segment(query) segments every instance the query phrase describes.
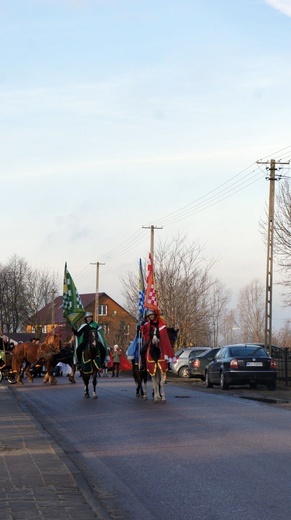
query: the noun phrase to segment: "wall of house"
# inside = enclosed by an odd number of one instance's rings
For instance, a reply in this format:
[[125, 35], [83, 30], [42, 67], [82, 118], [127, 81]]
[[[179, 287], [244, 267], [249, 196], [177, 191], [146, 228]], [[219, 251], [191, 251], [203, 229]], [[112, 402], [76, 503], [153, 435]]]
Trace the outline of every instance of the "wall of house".
[[[135, 335], [137, 320], [130, 315], [126, 310], [104, 293], [100, 293], [99, 300], [99, 308], [105, 305], [104, 311], [106, 307], [106, 313], [101, 312], [98, 318], [98, 322], [102, 327], [108, 346], [112, 347], [116, 344], [125, 351]], [[43, 333], [49, 333], [56, 327], [61, 326], [65, 326], [66, 322], [62, 316], [62, 321], [57, 322], [53, 325], [50, 323], [39, 324], [34, 326], [28, 324], [26, 327], [26, 332], [30, 334], [39, 336]], [[94, 317], [95, 311], [95, 300], [88, 304], [84, 310], [92, 312]], [[71, 334], [70, 326], [66, 326], [66, 333], [62, 339], [64, 342], [68, 341]], [[83, 319], [74, 325], [77, 328], [83, 323]], [[51, 313], [46, 313], [47, 319], [51, 319]]]
[[107, 315], [99, 315], [98, 320], [103, 329], [108, 345], [113, 346], [116, 344], [125, 351], [135, 335], [137, 321], [127, 311], [106, 295], [102, 295], [99, 300], [99, 306], [105, 305], [107, 308]]

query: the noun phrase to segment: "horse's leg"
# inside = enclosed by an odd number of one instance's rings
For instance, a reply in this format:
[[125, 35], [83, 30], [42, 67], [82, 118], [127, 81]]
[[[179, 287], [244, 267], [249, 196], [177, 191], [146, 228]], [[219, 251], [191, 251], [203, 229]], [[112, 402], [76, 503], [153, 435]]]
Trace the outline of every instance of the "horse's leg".
[[160, 400], [159, 386], [158, 375], [158, 369], [155, 374], [155, 375], [152, 376], [153, 392], [154, 403], [158, 403]]
[[159, 370], [159, 392], [162, 404], [166, 402], [165, 391], [164, 384], [165, 386], [165, 378], [163, 373]]
[[98, 371], [96, 368], [93, 372], [92, 376], [93, 392], [93, 398], [96, 399], [98, 398], [96, 391], [97, 381], [97, 375]]
[[22, 378], [22, 364], [18, 365], [15, 369], [16, 375], [16, 382], [23, 385], [24, 384]]
[[30, 372], [30, 368], [31, 364], [29, 363], [27, 363], [25, 368], [24, 371], [26, 375], [27, 380], [31, 383], [33, 383], [33, 377]]
[[146, 400], [147, 400], [147, 382], [145, 379], [144, 384], [143, 395], [143, 399]]
[[145, 400], [147, 400], [147, 372], [144, 370], [141, 375], [141, 382], [142, 394], [142, 398]]
[[136, 397], [140, 397], [142, 394], [142, 384], [141, 376], [140, 372], [138, 368], [136, 368], [135, 376], [136, 388]]
[[71, 372], [68, 377], [69, 378], [69, 382], [72, 383], [76, 383], [75, 378], [76, 368], [76, 364], [73, 363], [69, 366], [71, 366]]
[[89, 398], [90, 397], [89, 392], [89, 382], [90, 376], [87, 376], [89, 375], [83, 373], [82, 376], [83, 374], [84, 390], [84, 394], [85, 398]]

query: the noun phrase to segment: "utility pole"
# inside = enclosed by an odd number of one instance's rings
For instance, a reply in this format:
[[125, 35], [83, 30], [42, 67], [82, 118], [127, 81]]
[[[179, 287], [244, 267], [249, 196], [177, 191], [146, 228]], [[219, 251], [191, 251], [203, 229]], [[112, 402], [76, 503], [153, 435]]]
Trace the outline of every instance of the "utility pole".
[[99, 266], [101, 265], [105, 265], [105, 263], [95, 262], [97, 263], [91, 263], [91, 265], [96, 265], [96, 287], [95, 302], [94, 319], [98, 324], [99, 314]]
[[282, 168], [277, 168], [276, 165], [280, 166], [290, 163], [282, 163], [283, 162], [273, 160], [265, 162], [257, 161], [257, 164], [270, 164], [269, 170], [271, 174], [265, 179], [270, 181], [269, 198], [268, 224], [267, 247], [266, 285], [265, 308], [265, 347], [271, 356], [272, 334], [272, 308], [273, 286], [273, 250], [274, 228], [274, 216], [275, 194], [275, 181], [281, 179], [281, 176], [276, 175], [276, 170]]
[[163, 227], [159, 227], [152, 225], [150, 226], [142, 226], [143, 229], [150, 229], [151, 233], [150, 234], [150, 251], [152, 259], [153, 262], [154, 252], [154, 230], [157, 229], [163, 229]]
[[52, 330], [54, 329], [55, 325], [55, 306], [54, 302], [55, 296], [55, 291], [56, 290], [52, 289]]

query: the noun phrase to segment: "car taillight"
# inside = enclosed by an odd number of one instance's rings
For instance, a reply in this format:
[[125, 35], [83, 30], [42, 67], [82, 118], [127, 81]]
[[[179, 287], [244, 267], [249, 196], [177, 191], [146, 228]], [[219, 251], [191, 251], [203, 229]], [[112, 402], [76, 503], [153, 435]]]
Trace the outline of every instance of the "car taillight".
[[238, 368], [238, 361], [237, 359], [233, 359], [230, 363], [230, 368]]
[[270, 368], [273, 369], [277, 369], [277, 365], [276, 362], [272, 357], [270, 364]]
[[193, 367], [198, 368], [200, 367], [200, 360], [196, 359], [195, 359], [193, 363]]

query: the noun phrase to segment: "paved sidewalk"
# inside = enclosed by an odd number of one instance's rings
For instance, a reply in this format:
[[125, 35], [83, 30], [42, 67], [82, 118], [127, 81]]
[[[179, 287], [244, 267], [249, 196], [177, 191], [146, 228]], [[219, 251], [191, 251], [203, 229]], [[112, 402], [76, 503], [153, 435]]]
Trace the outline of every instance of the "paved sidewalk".
[[65, 455], [44, 430], [35, 422], [31, 416], [23, 411], [12, 391], [6, 384], [1, 383], [0, 389], [0, 520], [47, 520], [80, 519], [84, 520], [103, 519], [107, 518], [94, 502], [89, 505], [86, 495], [77, 483], [83, 479], [74, 465], [67, 459]]

